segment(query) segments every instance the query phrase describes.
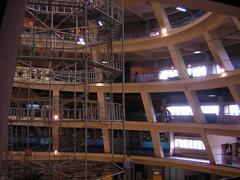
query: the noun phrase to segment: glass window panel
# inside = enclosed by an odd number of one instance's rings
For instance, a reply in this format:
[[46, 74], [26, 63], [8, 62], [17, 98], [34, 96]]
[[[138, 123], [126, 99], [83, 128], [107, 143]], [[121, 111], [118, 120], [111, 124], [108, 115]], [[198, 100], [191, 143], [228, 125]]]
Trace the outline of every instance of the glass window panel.
[[185, 139], [174, 139], [174, 148], [179, 148], [190, 149], [201, 150], [205, 150], [205, 147], [202, 141], [201, 140]]

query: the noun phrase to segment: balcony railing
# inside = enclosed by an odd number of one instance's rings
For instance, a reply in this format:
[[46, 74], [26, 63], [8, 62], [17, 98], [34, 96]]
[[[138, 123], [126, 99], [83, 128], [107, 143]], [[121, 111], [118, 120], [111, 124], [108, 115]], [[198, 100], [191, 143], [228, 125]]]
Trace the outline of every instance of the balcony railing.
[[[179, 80], [179, 78], [178, 73], [176, 69], [172, 68], [173, 69], [162, 70], [156, 73], [137, 73], [134, 75], [132, 75], [132, 82], [147, 82], [166, 81], [170, 81]], [[218, 67], [220, 66], [216, 64], [212, 65], [205, 66], [205, 65], [192, 67], [188, 67], [187, 69], [188, 73], [190, 79], [197, 78], [205, 77], [207, 76], [220, 74], [226, 72], [226, 70], [222, 68]], [[234, 67], [235, 69], [239, 69], [240, 62], [234, 62]], [[203, 68], [199, 70], [197, 68]]]
[[[88, 103], [88, 109], [84, 108], [85, 105], [83, 101], [82, 103], [83, 107], [74, 109], [72, 108], [66, 108], [60, 109], [57, 119], [58, 120], [75, 120], [79, 121], [87, 119], [87, 120], [92, 121], [111, 121], [116, 120], [116, 121], [124, 119], [123, 118], [123, 108], [122, 104], [114, 103], [105, 103], [105, 108], [101, 108], [99, 103], [97, 102], [92, 102]], [[38, 109], [27, 108], [11, 107], [9, 113], [9, 119], [12, 120], [48, 120], [52, 121], [54, 118], [55, 114], [53, 114], [51, 108], [36, 108]]]

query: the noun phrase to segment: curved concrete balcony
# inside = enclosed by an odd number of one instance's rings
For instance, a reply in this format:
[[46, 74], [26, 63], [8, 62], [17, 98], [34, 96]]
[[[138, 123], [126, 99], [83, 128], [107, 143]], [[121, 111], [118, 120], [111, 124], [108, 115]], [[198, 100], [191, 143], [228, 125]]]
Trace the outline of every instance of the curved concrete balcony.
[[[139, 164], [145, 164], [155, 166], [161, 166], [174, 167], [192, 170], [194, 171], [198, 171], [211, 174], [213, 172], [218, 175], [226, 176], [235, 177], [240, 175], [239, 170], [238, 168], [227, 167], [215, 165], [212, 165], [206, 162], [188, 159], [168, 158], [147, 157], [141, 156], [130, 156], [127, 158], [130, 158], [134, 163]], [[51, 159], [56, 160], [68, 160], [69, 158], [74, 157], [78, 160], [82, 160], [86, 157], [84, 153], [80, 153], [60, 152], [58, 154], [54, 154], [52, 151], [50, 154]], [[91, 161], [109, 162], [112, 161], [112, 154], [108, 153], [87, 153], [87, 159]], [[49, 153], [47, 152], [32, 152], [31, 159], [34, 160], [42, 160], [46, 159], [47, 161], [49, 158]], [[11, 158], [15, 160], [23, 160], [25, 156], [24, 157], [24, 152], [13, 152], [13, 154], [8, 156]], [[119, 154], [114, 154], [113, 158], [114, 162], [123, 162], [123, 155]]]
[[[125, 52], [129, 52], [140, 51], [155, 49], [159, 48], [166, 47], [170, 44], [177, 44], [189, 41], [198, 37], [202, 36], [203, 32], [212, 30], [217, 28], [227, 21], [225, 20], [229, 19], [229, 17], [222, 15], [215, 14], [209, 13], [207, 13], [191, 23], [187, 25], [171, 31], [168, 34], [151, 37], [142, 38], [134, 40], [129, 40], [125, 41], [125, 49], [124, 47]], [[121, 48], [121, 46], [120, 42], [114, 42], [113, 46], [114, 52], [120, 52]]]
[[[211, 89], [225, 87], [229, 85], [240, 85], [240, 70], [235, 70], [233, 71], [225, 72], [223, 73], [209, 76], [190, 79], [184, 80], [166, 81], [154, 82], [147, 82], [126, 83], [125, 88], [127, 93], [140, 93], [144, 91], [147, 92], [173, 92], [184, 91], [186, 88], [192, 91], [199, 90]], [[39, 89], [48, 90], [49, 88], [49, 79], [39, 79], [32, 78], [24, 83], [22, 81], [26, 77], [15, 77], [14, 87], [20, 87], [27, 88], [30, 81], [31, 85], [31, 88], [35, 89]], [[65, 82], [62, 83], [57, 81], [51, 81], [51, 88], [60, 90], [74, 92], [74, 85], [70, 82], [67, 87]], [[103, 83], [94, 83], [96, 84], [91, 84], [89, 88], [89, 92], [96, 92], [100, 90], [105, 92], [109, 92], [109, 87]], [[122, 85], [118, 83], [113, 83], [113, 92], [117, 93], [122, 91]], [[82, 84], [76, 84], [78, 92], [83, 92], [84, 88]], [[201, 86], [198, 85], [201, 84]], [[38, 81], [39, 80], [39, 84]]]

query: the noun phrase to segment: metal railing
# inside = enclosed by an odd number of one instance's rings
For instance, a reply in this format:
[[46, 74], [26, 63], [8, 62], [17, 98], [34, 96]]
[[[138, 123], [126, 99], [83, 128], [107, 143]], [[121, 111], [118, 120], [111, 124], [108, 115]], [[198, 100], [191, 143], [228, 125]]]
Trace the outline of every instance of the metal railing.
[[[17, 66], [15, 71], [15, 75], [14, 80], [17, 81], [23, 82], [40, 83], [48, 83], [51, 77], [51, 82], [54, 83], [69, 83], [67, 84], [76, 83], [83, 83], [86, 81], [86, 77], [85, 71], [81, 70], [62, 70], [58, 71], [51, 69], [45, 68], [25, 67], [21, 67]], [[95, 71], [91, 70], [93, 71], [88, 71], [88, 82], [90, 83], [105, 82], [107, 78], [108, 75], [109, 77], [111, 73], [107, 71]], [[121, 66], [120, 64], [116, 64], [116, 66]]]
[[[173, 69], [162, 70], [156, 73], [140, 73], [133, 75], [132, 76], [132, 82], [145, 82], [164, 81], [170, 81], [179, 80], [179, 77], [176, 69], [172, 68]], [[219, 65], [215, 64], [211, 65], [207, 65], [209, 66], [201, 65], [188, 68], [188, 72], [189, 76], [192, 80], [194, 78], [198, 78], [205, 77], [211, 75], [215, 75], [223, 73], [227, 71], [222, 68], [219, 67]], [[200, 67], [205, 67], [205, 72], [202, 72], [204, 73], [198, 75], [195, 73], [193, 71], [194, 68], [199, 68], [197, 67], [202, 68]], [[235, 70], [240, 68], [239, 63], [240, 65], [240, 62], [233, 62]], [[168, 70], [168, 74], [167, 72]]]
[[48, 14], [53, 12], [55, 14], [66, 14], [73, 13], [79, 11], [79, 9], [83, 8], [86, 3], [88, 3], [88, 9], [90, 12], [92, 7], [95, 10], [99, 11], [103, 14], [108, 17], [117, 22], [122, 23], [122, 11], [120, 7], [112, 1], [102, 0], [87, 0], [89, 1], [81, 0], [67, 0], [69, 1], [56, 0], [51, 3], [48, 2], [50, 1], [44, 0], [28, 0], [28, 3], [27, 8], [38, 13]]
[[[93, 120], [93, 121], [97, 120], [101, 121], [105, 120], [109, 121], [118, 120], [122, 120], [123, 118], [123, 108], [122, 104], [114, 103], [105, 103], [105, 108], [100, 107], [99, 103], [97, 102], [88, 102], [87, 113], [87, 118], [86, 115], [86, 110], [84, 102], [81, 103], [83, 107], [74, 109], [75, 108], [71, 108], [63, 107], [63, 108], [59, 110], [58, 119], [56, 120], [85, 120], [86, 118], [90, 121]], [[12, 120], [50, 120], [50, 121], [54, 119], [54, 112], [51, 110], [55, 108], [54, 107], [49, 109], [50, 108], [44, 108], [40, 107], [35, 109], [31, 108], [27, 108], [11, 107], [9, 113], [9, 119]]]
[[26, 108], [11, 107], [10, 110], [9, 115], [9, 119], [14, 120], [34, 120], [38, 119], [45, 120], [49, 119], [49, 115], [50, 115], [49, 109], [45, 108], [34, 109]]

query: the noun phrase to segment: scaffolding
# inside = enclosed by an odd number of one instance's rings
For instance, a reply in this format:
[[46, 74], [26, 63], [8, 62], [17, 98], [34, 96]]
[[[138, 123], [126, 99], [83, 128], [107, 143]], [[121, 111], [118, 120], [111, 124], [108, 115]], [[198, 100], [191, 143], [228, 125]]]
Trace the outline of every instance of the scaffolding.
[[[108, 163], [93, 162], [88, 160], [88, 136], [89, 132], [88, 125], [89, 122], [111, 122], [120, 121], [123, 125], [123, 149], [124, 163], [126, 156], [125, 121], [125, 103], [124, 86], [125, 82], [124, 65], [124, 5], [123, 1], [118, 5], [112, 0], [28, 0], [24, 24], [21, 36], [21, 46], [19, 49], [18, 59], [14, 81], [19, 87], [16, 93], [18, 95], [13, 96], [9, 116], [8, 154], [3, 168], [1, 168], [0, 176], [10, 179], [14, 179], [25, 171], [36, 175], [46, 179], [50, 177], [53, 179], [101, 179], [105, 176], [112, 176], [124, 173], [124, 168], [117, 165], [114, 161], [114, 147], [113, 129], [111, 129], [110, 145], [112, 161]], [[73, 152], [71, 156], [67, 156], [66, 160], [57, 161], [55, 156], [58, 152], [55, 147], [60, 148], [53, 134], [57, 131], [61, 131], [61, 123], [73, 123], [73, 136]], [[33, 123], [48, 131], [44, 138], [45, 144], [41, 150], [48, 152], [47, 159], [45, 156], [45, 161], [34, 161], [32, 143], [30, 137], [33, 130]], [[91, 86], [97, 86], [100, 84], [108, 87], [108, 91], [104, 96], [104, 102], [92, 100], [90, 90]], [[117, 79], [121, 79], [122, 102], [118, 103], [114, 102], [112, 84]], [[113, 53], [113, 40], [121, 41], [122, 45], [122, 50], [118, 53]], [[70, 87], [74, 90], [70, 97], [60, 96], [65, 87]], [[45, 91], [48, 90], [43, 96], [38, 95], [34, 90], [35, 85], [41, 86]], [[84, 147], [84, 159], [80, 160], [76, 157], [80, 147]], [[15, 155], [23, 152], [24, 156], [23, 162], [14, 160]], [[84, 132], [79, 134], [79, 130], [76, 125], [79, 122], [84, 123]], [[79, 147], [78, 140], [78, 136], [84, 137], [84, 139]], [[56, 84], [63, 88], [55, 92]], [[43, 173], [45, 168], [48, 173]], [[21, 152], [15, 152], [16, 148]], [[28, 90], [25, 93], [24, 88]], [[19, 134], [21, 137], [19, 141]]]

